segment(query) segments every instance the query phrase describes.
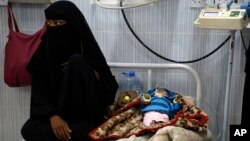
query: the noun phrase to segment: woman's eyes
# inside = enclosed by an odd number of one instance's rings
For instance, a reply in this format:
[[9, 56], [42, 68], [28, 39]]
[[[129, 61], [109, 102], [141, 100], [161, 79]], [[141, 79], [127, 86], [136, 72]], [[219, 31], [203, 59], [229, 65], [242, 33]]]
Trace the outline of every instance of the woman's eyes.
[[66, 24], [66, 21], [62, 20], [47, 20], [47, 25], [50, 26], [60, 26]]
[[56, 24], [58, 25], [62, 25], [66, 23], [62, 21], [61, 21], [57, 21]]

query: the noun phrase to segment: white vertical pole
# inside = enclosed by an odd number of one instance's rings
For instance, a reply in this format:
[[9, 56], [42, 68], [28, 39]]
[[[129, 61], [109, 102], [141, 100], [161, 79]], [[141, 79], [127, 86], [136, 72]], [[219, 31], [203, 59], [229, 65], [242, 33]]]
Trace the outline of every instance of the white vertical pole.
[[229, 50], [229, 51], [228, 68], [226, 84], [225, 102], [224, 105], [224, 115], [223, 113], [224, 117], [223, 123], [222, 136], [222, 141], [228, 141], [229, 122], [229, 110], [230, 92], [232, 71], [233, 59], [233, 55], [235, 40], [235, 36], [236, 30], [231, 30], [230, 32], [231, 36]]
[[151, 87], [152, 89], [152, 70], [150, 69], [148, 69], [148, 74], [147, 85], [147, 89], [148, 91]]

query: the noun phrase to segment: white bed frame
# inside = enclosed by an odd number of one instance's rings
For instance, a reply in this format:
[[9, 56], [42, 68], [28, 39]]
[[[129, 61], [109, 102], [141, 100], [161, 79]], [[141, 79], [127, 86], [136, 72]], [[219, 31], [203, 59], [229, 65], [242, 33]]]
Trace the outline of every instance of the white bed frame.
[[112, 68], [139, 68], [148, 69], [148, 73], [147, 86], [148, 89], [151, 88], [151, 78], [152, 70], [150, 70], [154, 68], [161, 69], [180, 69], [188, 71], [194, 78], [196, 82], [197, 87], [196, 90], [196, 104], [198, 108], [199, 106], [200, 108], [201, 104], [200, 100], [202, 95], [201, 94], [201, 82], [200, 78], [198, 74], [194, 69], [189, 66], [181, 64], [165, 64], [147, 63], [108, 63], [108, 65]]

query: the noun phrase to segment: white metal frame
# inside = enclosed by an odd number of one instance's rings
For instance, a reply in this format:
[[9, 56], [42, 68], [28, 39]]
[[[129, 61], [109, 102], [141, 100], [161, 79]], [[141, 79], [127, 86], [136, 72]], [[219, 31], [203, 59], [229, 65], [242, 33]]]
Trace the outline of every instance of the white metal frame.
[[232, 77], [233, 61], [233, 57], [235, 45], [235, 42], [236, 30], [230, 30], [230, 35], [231, 35], [229, 47], [228, 62], [227, 75], [226, 86], [225, 99], [223, 116], [223, 120], [222, 137], [222, 141], [226, 141], [228, 140], [229, 124], [229, 116], [230, 96], [231, 81]]
[[[157, 0], [151, 0], [148, 2], [142, 3], [142, 1], [143, 0], [139, 0], [141, 1], [141, 3], [135, 4], [137, 5], [133, 5], [119, 6], [109, 6], [109, 4], [105, 4], [105, 2], [100, 2], [104, 0], [95, 0], [95, 3], [99, 6], [103, 8], [112, 9], [122, 9], [133, 8], [142, 6], [150, 4], [159, 1]], [[105, 0], [108, 1], [110, 2], [110, 0]], [[120, 0], [122, 1], [124, 0]], [[134, 1], [136, 0], [132, 0]]]
[[148, 86], [146, 87], [151, 88], [151, 73], [152, 73], [151, 69], [155, 68], [160, 69], [180, 69], [185, 70], [192, 74], [196, 82], [197, 87], [196, 90], [196, 103], [197, 107], [200, 107], [201, 105], [201, 95], [202, 97], [201, 88], [201, 82], [200, 78], [198, 74], [194, 69], [187, 65], [179, 64], [165, 64], [141, 63], [108, 63], [108, 65], [112, 68], [141, 68], [148, 69], [148, 78], [147, 82]]
[[51, 3], [51, 0], [8, 0], [9, 2], [16, 3], [27, 3], [40, 4], [47, 4]]

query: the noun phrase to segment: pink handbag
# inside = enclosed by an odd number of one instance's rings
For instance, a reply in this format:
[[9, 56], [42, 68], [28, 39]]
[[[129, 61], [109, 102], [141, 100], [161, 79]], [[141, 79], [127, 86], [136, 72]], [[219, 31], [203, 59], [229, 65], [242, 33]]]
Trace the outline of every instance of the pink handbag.
[[[16, 21], [13, 13], [11, 3], [9, 3], [8, 6], [8, 21], [9, 31], [8, 40], [5, 47], [4, 69], [4, 81], [8, 86], [13, 87], [17, 87], [30, 85], [32, 81], [31, 75], [27, 72], [26, 68], [29, 61], [32, 56], [40, 44], [41, 43], [41, 39], [44, 34], [46, 30], [46, 26], [45, 25], [39, 30], [33, 34], [31, 35], [20, 32]], [[13, 25], [14, 23], [14, 27], [13, 29]]]

